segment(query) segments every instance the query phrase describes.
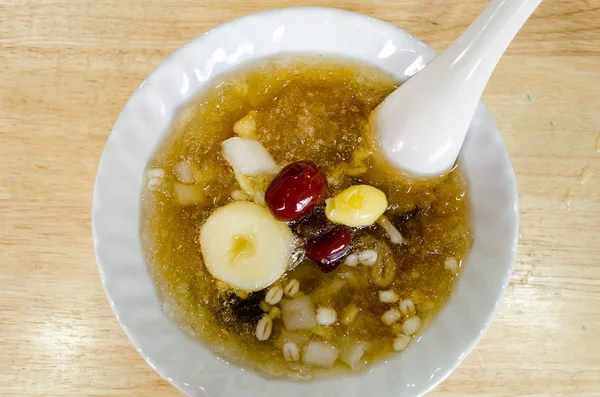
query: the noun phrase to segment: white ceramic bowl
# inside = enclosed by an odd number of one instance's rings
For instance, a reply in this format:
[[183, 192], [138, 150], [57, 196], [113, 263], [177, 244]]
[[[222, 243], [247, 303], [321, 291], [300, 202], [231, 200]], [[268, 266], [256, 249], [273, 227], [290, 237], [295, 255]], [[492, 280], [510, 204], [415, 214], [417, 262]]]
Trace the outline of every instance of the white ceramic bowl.
[[140, 243], [140, 198], [145, 166], [181, 106], [194, 97], [208, 80], [249, 60], [281, 53], [305, 53], [341, 56], [376, 65], [403, 81], [418, 71], [435, 56], [434, 50], [405, 32], [387, 23], [362, 15], [333, 9], [313, 8], [294, 8], [255, 14], [221, 25], [190, 42], [167, 59], [140, 86], [132, 96], [119, 117], [104, 149], [98, 170], [93, 203], [93, 233], [98, 265], [109, 301], [123, 329], [144, 359], [172, 384], [191, 396], [282, 396], [362, 396], [419, 396], [430, 390], [450, 374], [473, 348], [486, 329], [499, 305], [511, 271], [517, 245], [518, 204], [514, 174], [499, 132], [493, 120], [483, 105], [479, 106], [460, 157], [466, 171], [470, 190], [475, 240], [463, 272], [448, 303], [435, 319], [405, 353], [391, 356], [388, 362], [380, 364], [360, 376], [304, 383], [265, 379], [254, 373], [229, 364], [213, 355], [201, 344], [190, 339], [162, 313], [153, 282], [149, 276]]

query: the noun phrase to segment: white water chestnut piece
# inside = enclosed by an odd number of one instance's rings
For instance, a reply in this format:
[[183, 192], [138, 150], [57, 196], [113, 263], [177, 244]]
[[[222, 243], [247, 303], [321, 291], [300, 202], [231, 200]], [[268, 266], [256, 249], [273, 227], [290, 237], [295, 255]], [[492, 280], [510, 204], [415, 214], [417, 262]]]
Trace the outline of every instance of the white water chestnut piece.
[[233, 137], [222, 142], [223, 153], [225, 158], [235, 171], [247, 176], [266, 175], [272, 175], [278, 173], [280, 169], [268, 152], [260, 142], [252, 139], [244, 139], [237, 137]]

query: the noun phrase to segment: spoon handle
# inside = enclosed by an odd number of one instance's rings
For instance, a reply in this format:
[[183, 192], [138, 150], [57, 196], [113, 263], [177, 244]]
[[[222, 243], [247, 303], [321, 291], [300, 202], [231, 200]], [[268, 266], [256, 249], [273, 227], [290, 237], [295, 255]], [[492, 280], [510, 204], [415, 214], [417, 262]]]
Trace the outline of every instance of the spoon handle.
[[423, 69], [387, 97], [376, 110], [375, 121], [382, 149], [398, 168], [416, 176], [431, 176], [446, 173], [455, 163], [483, 91], [498, 61], [516, 34], [542, 0], [492, 0], [486, 8], [453, 44]]
[[492, 0], [489, 4], [476, 19], [450, 47], [434, 61], [438, 68], [448, 68], [453, 72], [459, 73], [467, 82], [468, 86], [464, 87], [478, 100], [496, 65], [510, 43], [526, 21], [543, 0]]

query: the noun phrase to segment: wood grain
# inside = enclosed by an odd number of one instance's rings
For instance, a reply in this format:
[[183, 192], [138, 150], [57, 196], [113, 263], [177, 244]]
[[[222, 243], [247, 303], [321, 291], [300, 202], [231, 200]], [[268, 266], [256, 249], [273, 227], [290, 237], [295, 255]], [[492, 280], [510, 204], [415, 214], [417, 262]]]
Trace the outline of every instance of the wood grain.
[[[90, 227], [90, 213], [94, 178], [101, 150], [119, 112], [137, 85], [169, 54], [195, 36], [224, 21], [252, 12], [281, 6], [316, 5], [346, 8], [386, 20], [406, 29], [438, 49], [444, 49], [484, 7], [486, 0], [358, 0], [306, 1], [110, 0], [1, 0], [0, 13], [0, 396], [180, 396], [143, 361], [119, 328], [104, 295], [95, 264]], [[518, 178], [521, 212], [521, 243], [512, 282], [501, 309], [484, 339], [454, 374], [430, 395], [435, 396], [600, 396], [600, 72], [600, 0], [546, 1], [523, 29], [502, 60], [483, 97], [503, 133]]]

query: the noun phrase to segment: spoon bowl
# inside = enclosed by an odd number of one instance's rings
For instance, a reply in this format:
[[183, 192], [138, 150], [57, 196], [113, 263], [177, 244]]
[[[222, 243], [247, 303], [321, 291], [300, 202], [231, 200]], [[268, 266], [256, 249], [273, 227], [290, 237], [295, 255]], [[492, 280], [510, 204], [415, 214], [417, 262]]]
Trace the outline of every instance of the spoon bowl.
[[387, 97], [374, 112], [374, 125], [382, 151], [395, 167], [414, 177], [436, 177], [449, 171], [456, 161], [482, 93], [497, 63], [514, 37], [542, 0], [493, 0], [459, 38], [443, 53], [437, 57], [422, 70]]

